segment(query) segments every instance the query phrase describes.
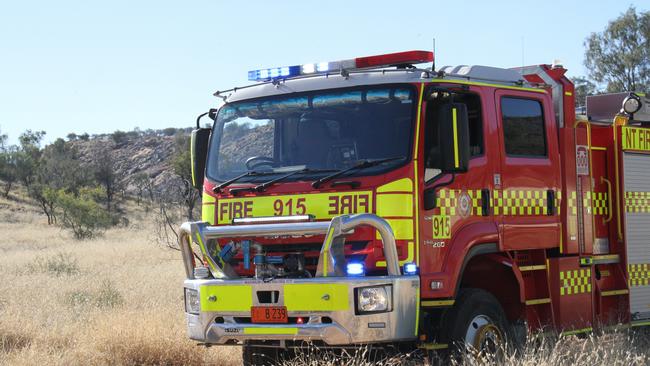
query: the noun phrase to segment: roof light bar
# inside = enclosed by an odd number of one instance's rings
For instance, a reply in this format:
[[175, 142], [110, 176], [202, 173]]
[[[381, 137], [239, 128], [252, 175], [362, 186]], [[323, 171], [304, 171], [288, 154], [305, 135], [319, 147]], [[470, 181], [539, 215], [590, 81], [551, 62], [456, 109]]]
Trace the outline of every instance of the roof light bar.
[[433, 52], [416, 50], [410, 51], [355, 58], [351, 59], [329, 62], [310, 63], [308, 64], [253, 70], [248, 72], [248, 80], [253, 81], [268, 81], [302, 75], [319, 74], [342, 70], [389, 67], [399, 65], [426, 63], [434, 60]]

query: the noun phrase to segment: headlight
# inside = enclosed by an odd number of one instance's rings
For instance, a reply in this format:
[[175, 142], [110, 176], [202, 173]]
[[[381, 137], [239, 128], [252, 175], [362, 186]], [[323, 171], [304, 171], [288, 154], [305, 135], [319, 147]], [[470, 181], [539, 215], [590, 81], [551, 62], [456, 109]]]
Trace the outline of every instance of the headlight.
[[200, 310], [200, 305], [199, 292], [194, 289], [185, 288], [185, 309], [187, 313], [198, 314]]
[[379, 287], [372, 287], [360, 288], [357, 290], [358, 298], [357, 306], [359, 313], [365, 313], [389, 311], [390, 309], [390, 288], [386, 286]]

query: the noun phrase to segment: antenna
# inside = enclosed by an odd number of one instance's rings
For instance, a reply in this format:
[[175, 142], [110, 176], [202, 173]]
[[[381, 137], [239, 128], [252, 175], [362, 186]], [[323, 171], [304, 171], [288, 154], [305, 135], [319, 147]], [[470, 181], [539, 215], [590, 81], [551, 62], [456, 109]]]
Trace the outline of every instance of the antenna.
[[431, 70], [434, 72], [435, 72], [435, 68], [436, 50], [436, 41], [434, 36], [433, 39], [433, 58]]

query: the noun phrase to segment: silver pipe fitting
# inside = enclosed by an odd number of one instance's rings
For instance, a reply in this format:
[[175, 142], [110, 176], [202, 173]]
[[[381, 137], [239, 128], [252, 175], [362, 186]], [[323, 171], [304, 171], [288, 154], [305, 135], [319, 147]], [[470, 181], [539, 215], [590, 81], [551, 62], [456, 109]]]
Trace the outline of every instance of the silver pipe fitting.
[[[180, 229], [179, 244], [183, 257], [187, 279], [194, 279], [194, 255], [190, 246], [192, 242], [201, 241], [200, 246], [204, 256], [210, 261], [209, 265], [216, 278], [223, 278], [236, 277], [230, 265], [219, 258], [212, 258], [207, 252], [205, 245], [208, 240], [220, 238], [267, 236], [294, 236], [323, 235], [330, 233], [330, 226], [338, 226], [333, 234], [336, 238], [351, 233], [358, 226], [366, 225], [377, 229], [382, 239], [384, 255], [386, 259], [388, 274], [392, 276], [400, 275], [399, 263], [394, 234], [387, 221], [373, 214], [357, 214], [355, 215], [344, 215], [333, 218], [330, 222], [311, 222], [246, 225], [210, 226], [206, 223], [196, 222], [188, 222], [183, 224]], [[328, 239], [326, 235], [326, 241], [336, 239], [333, 237]], [[319, 262], [323, 260], [323, 250]]]

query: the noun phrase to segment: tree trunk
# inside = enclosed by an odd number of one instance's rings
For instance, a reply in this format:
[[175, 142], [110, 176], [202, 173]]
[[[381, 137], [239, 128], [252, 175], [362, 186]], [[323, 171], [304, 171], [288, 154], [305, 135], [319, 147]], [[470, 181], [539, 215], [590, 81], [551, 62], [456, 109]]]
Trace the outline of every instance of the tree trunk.
[[10, 181], [6, 181], [8, 182], [5, 182], [4, 191], [3, 193], [5, 198], [9, 198], [9, 194], [13, 184], [14, 183]]

